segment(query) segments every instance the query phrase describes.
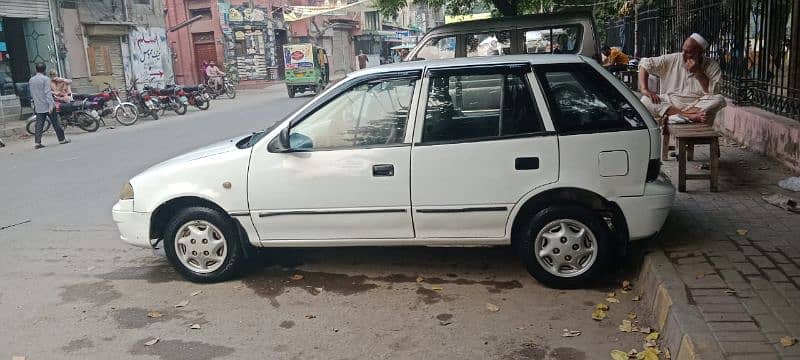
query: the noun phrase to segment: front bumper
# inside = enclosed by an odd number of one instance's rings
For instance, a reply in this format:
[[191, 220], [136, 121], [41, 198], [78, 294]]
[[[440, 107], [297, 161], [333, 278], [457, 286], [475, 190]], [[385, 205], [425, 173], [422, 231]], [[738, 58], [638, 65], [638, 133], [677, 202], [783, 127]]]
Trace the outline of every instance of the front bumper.
[[664, 224], [673, 204], [675, 193], [675, 189], [667, 176], [662, 173], [655, 181], [646, 183], [643, 196], [631, 197], [622, 197], [617, 199], [617, 203], [624, 214], [629, 231], [630, 240], [637, 240], [646, 238], [652, 236], [658, 232]]
[[[151, 248], [151, 242], [149, 237], [150, 233], [150, 213], [136, 212], [132, 211], [132, 200], [121, 200], [116, 203], [112, 209], [112, 217], [118, 228], [120, 233], [120, 239], [129, 244], [140, 247]], [[131, 202], [130, 206], [127, 202]]]

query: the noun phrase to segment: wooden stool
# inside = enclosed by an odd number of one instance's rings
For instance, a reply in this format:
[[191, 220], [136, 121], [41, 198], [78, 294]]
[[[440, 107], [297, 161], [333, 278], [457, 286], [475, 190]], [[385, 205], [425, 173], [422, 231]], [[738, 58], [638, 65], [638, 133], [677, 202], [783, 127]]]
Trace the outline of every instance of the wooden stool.
[[[670, 134], [675, 138], [678, 151], [679, 173], [678, 189], [681, 193], [686, 191], [686, 180], [710, 180], [710, 191], [714, 192], [718, 192], [719, 174], [719, 159], [720, 155], [719, 142], [720, 134], [708, 126], [698, 125], [678, 126], [672, 125], [670, 128]], [[687, 174], [686, 167], [690, 154], [693, 158], [694, 145], [710, 145], [710, 174]]]

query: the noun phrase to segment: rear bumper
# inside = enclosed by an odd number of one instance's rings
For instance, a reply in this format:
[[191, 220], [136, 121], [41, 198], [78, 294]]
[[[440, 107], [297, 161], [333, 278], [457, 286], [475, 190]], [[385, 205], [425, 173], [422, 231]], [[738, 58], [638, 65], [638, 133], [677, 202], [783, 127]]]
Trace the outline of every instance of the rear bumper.
[[654, 235], [660, 230], [666, 219], [673, 204], [675, 193], [675, 188], [667, 177], [662, 173], [655, 181], [646, 183], [643, 196], [633, 197], [623, 197], [616, 200], [625, 217], [629, 232], [629, 236], [631, 240], [637, 240], [646, 238]]
[[129, 207], [121, 203], [128, 200], [121, 200], [112, 208], [112, 217], [117, 226], [120, 233], [120, 239], [129, 244], [140, 247], [151, 248], [151, 244], [149, 236], [150, 231], [150, 213], [146, 213], [130, 211], [124, 211]]

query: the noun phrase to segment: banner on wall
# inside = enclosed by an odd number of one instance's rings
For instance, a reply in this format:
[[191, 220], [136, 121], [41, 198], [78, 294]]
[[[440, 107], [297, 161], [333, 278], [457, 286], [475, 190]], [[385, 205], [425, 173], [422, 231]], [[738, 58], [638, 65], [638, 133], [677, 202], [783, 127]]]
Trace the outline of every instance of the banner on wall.
[[172, 76], [171, 62], [165, 29], [152, 27], [148, 28], [142, 27], [135, 27], [130, 31], [129, 38], [131, 77], [137, 79], [137, 88], [141, 89], [143, 86], [147, 86], [161, 88], [165, 87], [167, 83], [171, 82]]
[[319, 15], [334, 15], [335, 12], [369, 1], [370, 0], [361, 0], [341, 6], [288, 6], [284, 8], [284, 21], [289, 22], [297, 21]]

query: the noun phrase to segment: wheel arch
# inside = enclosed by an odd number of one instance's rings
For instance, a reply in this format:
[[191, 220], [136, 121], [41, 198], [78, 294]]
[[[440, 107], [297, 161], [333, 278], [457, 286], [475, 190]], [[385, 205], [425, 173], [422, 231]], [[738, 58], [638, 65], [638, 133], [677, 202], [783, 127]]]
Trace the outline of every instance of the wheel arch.
[[510, 236], [512, 245], [516, 243], [525, 219], [553, 204], [574, 204], [586, 207], [602, 216], [616, 244], [624, 251], [629, 240], [629, 233], [626, 220], [619, 206], [615, 203], [592, 191], [580, 188], [570, 187], [564, 187], [545, 190], [521, 202], [516, 213], [512, 213], [513, 219], [510, 225]]
[[151, 239], [164, 239], [164, 230], [167, 224], [177, 211], [190, 207], [206, 207], [217, 211], [229, 220], [237, 230], [237, 237], [242, 247], [245, 257], [249, 257], [254, 254], [256, 250], [249, 241], [249, 237], [247, 232], [239, 221], [233, 217], [219, 205], [212, 201], [198, 196], [180, 196], [169, 200], [161, 204], [151, 213], [149, 234]]

